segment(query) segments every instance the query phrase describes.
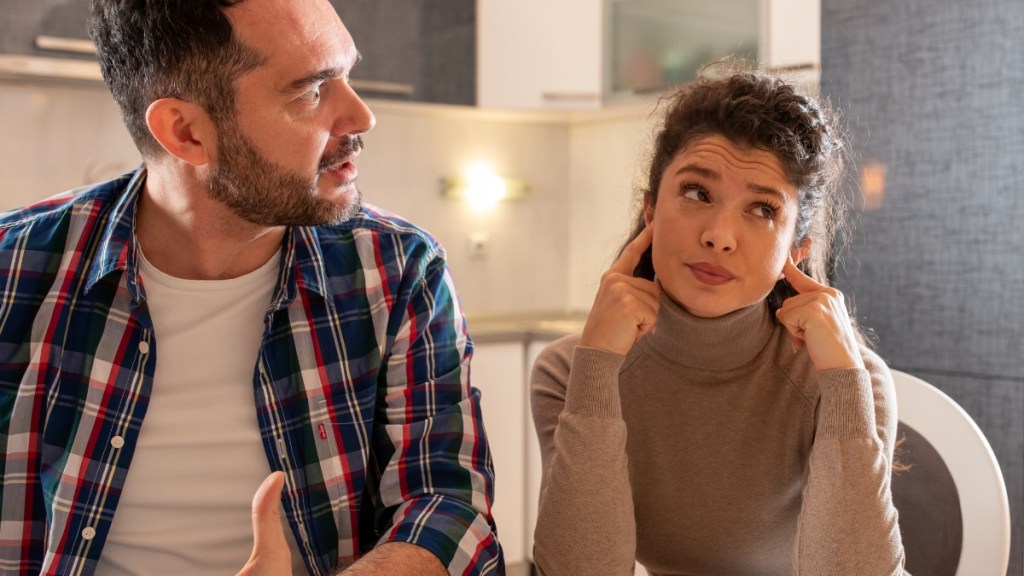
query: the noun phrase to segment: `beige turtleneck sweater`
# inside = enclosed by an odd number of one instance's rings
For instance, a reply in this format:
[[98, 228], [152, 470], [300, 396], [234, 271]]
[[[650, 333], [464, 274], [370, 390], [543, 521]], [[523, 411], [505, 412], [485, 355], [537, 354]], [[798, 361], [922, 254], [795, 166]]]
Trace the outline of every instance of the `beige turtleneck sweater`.
[[541, 575], [632, 575], [635, 558], [654, 575], [698, 575], [783, 574], [867, 576], [901, 574], [905, 557], [890, 491], [890, 474], [897, 420], [892, 376], [883, 361], [868, 349], [861, 350], [867, 369], [839, 369], [817, 373], [804, 350], [794, 354], [787, 332], [772, 321], [764, 302], [717, 319], [696, 318], [663, 296], [655, 332], [642, 338], [626, 357], [578, 345], [578, 334], [552, 343], [539, 357], [532, 372], [532, 407], [542, 452], [543, 478], [533, 557]]

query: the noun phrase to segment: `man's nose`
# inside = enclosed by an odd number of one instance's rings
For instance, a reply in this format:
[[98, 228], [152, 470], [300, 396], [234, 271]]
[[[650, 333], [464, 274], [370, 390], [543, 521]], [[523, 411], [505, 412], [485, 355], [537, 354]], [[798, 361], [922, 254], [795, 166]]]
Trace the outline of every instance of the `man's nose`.
[[375, 126], [376, 120], [374, 114], [348, 83], [338, 80], [343, 85], [339, 92], [338, 100], [335, 104], [335, 120], [331, 130], [332, 136], [340, 137], [348, 135], [356, 135], [368, 132]]

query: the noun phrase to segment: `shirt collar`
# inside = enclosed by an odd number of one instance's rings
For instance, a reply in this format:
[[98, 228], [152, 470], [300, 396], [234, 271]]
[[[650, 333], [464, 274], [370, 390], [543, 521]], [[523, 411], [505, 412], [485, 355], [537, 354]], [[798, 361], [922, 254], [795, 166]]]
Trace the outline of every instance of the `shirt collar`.
[[325, 299], [329, 305], [333, 305], [333, 300], [327, 279], [323, 253], [320, 245], [317, 227], [290, 227], [286, 231], [283, 241], [283, 249], [281, 269], [278, 278], [278, 286], [273, 297], [271, 307], [276, 310], [281, 310], [294, 300], [300, 285], [306, 290], [316, 294]]
[[[137, 237], [135, 233], [135, 222], [139, 197], [146, 181], [147, 170], [143, 164], [130, 178], [122, 193], [117, 193], [111, 207], [93, 260], [88, 270], [86, 291], [91, 290], [96, 283], [112, 272], [122, 272], [134, 307], [144, 296], [139, 277]], [[283, 249], [277, 287], [272, 300], [272, 307], [276, 310], [282, 309], [295, 299], [299, 285], [331, 303], [332, 299], [316, 227], [292, 227], [287, 229], [283, 239]], [[110, 185], [119, 185], [124, 180], [119, 180]]]
[[[136, 244], [134, 238], [134, 223], [139, 195], [146, 179], [146, 170], [143, 165], [130, 178], [122, 193], [116, 190], [113, 191], [114, 200], [105, 219], [105, 223], [96, 252], [88, 271], [85, 289], [88, 293], [103, 277], [114, 272], [126, 272], [126, 284], [134, 306], [140, 297]], [[108, 184], [112, 186], [118, 186], [123, 180], [118, 180]]]

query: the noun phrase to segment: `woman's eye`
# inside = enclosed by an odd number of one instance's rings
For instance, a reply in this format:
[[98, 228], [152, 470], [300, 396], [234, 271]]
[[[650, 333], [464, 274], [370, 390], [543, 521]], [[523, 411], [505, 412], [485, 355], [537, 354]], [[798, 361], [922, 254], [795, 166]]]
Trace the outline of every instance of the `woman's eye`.
[[763, 203], [755, 205], [753, 210], [754, 214], [760, 217], [767, 219], [774, 219], [776, 215], [778, 210], [775, 206], [769, 204]]
[[692, 200], [700, 202], [708, 202], [708, 194], [702, 187], [695, 185], [684, 185], [682, 189], [683, 197]]

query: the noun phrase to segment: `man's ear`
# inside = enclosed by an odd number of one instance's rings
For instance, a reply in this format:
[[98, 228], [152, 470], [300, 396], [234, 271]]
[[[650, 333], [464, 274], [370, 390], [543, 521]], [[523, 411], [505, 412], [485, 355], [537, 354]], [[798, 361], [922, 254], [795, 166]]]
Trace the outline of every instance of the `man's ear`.
[[146, 117], [147, 126], [158, 143], [172, 156], [194, 166], [201, 166], [209, 163], [215, 158], [217, 137], [216, 129], [208, 113], [198, 105], [175, 98], [161, 98], [151, 103], [147, 110]]
[[644, 200], [643, 216], [644, 215], [645, 224], [649, 226], [653, 220], [654, 216], [654, 210], [655, 208], [646, 197]]
[[806, 236], [800, 241], [800, 245], [791, 249], [791, 257], [795, 265], [798, 264], [809, 254], [811, 248], [812, 240], [810, 236]]

